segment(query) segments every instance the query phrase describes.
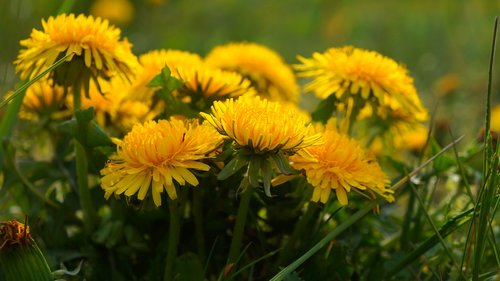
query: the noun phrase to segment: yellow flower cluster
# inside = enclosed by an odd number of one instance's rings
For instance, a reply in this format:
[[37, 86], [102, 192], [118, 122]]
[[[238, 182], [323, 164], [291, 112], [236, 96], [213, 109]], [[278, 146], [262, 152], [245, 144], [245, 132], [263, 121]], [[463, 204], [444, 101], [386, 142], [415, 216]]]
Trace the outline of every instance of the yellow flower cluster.
[[[395, 200], [387, 187], [389, 180], [373, 157], [369, 156], [355, 141], [330, 129], [316, 130], [311, 123], [311, 116], [297, 108], [299, 89], [293, 72], [279, 55], [267, 47], [252, 43], [231, 43], [214, 48], [205, 59], [194, 53], [177, 50], [155, 50], [136, 58], [131, 51], [131, 44], [120, 38], [120, 30], [100, 18], [69, 14], [50, 18], [42, 22], [43, 30], [33, 30], [29, 39], [21, 41], [22, 48], [16, 61], [16, 70], [24, 77], [37, 74], [63, 56], [74, 53], [74, 56], [50, 74], [50, 80], [43, 80], [27, 92], [23, 111], [40, 112], [46, 107], [57, 108], [66, 92], [70, 101], [79, 90], [74, 86], [82, 86], [87, 96], [81, 100], [82, 108], [94, 107], [97, 122], [109, 131], [114, 126], [120, 129], [123, 139], [114, 139], [118, 149], [101, 171], [101, 185], [107, 199], [112, 195], [136, 196], [143, 201], [149, 194], [156, 206], [161, 206], [161, 195], [165, 189], [171, 199], [177, 199], [176, 187], [188, 184], [195, 186], [200, 183], [192, 171], [207, 171], [211, 168], [206, 162], [221, 146], [224, 139], [233, 144], [233, 160], [242, 155], [247, 168], [248, 180], [253, 187], [262, 184], [268, 196], [271, 180], [278, 170], [283, 174], [298, 172], [289, 165], [303, 172], [314, 189], [312, 200], [326, 203], [333, 190], [342, 206], [348, 203], [347, 193], [352, 190], [363, 194], [368, 193], [372, 199], [375, 193], [389, 201]], [[323, 54], [315, 53], [311, 59], [299, 58], [303, 65], [296, 66], [302, 77], [310, 77], [314, 80], [306, 86], [306, 91], [314, 92], [323, 100], [332, 95], [345, 106], [338, 106], [338, 110], [344, 110], [361, 98], [364, 114], [409, 121], [421, 121], [428, 117], [420, 102], [411, 79], [404, 68], [393, 61], [376, 53], [350, 47], [329, 49]], [[160, 115], [163, 102], [153, 94], [159, 87], [148, 87], [149, 82], [158, 75], [165, 66], [169, 68], [171, 75], [182, 83], [168, 98], [176, 98], [199, 112], [205, 123], [192, 119], [150, 120]], [[81, 83], [75, 83], [73, 79], [81, 79]]]

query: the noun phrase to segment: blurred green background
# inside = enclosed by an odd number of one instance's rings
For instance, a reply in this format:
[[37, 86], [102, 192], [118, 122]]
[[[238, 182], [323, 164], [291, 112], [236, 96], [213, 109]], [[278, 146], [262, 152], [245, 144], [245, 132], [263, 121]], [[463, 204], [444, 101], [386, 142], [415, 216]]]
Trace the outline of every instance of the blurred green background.
[[[108, 15], [134, 46], [133, 50], [138, 55], [153, 49], [164, 48], [183, 49], [205, 55], [214, 46], [232, 41], [252, 41], [266, 45], [281, 54], [289, 64], [297, 63], [296, 55], [310, 56], [314, 52], [324, 52], [327, 48], [348, 45], [377, 51], [406, 65], [426, 106], [432, 112], [437, 105], [436, 121], [441, 126], [450, 126], [456, 134], [467, 133], [469, 139], [473, 139], [482, 123], [487, 85], [488, 64], [490, 53], [494, 18], [500, 10], [500, 1], [482, 0], [402, 1], [396, 0], [314, 1], [292, 0], [284, 1], [262, 0], [244, 1], [224, 0], [96, 0], [92, 1], [76, 1], [71, 10], [77, 13]], [[13, 88], [17, 80], [12, 63], [19, 49], [19, 40], [29, 37], [32, 28], [41, 28], [41, 19], [57, 13], [63, 1], [21, 0], [0, 0], [0, 94]], [[499, 72], [496, 72], [493, 89], [494, 101], [499, 103], [498, 90]]]

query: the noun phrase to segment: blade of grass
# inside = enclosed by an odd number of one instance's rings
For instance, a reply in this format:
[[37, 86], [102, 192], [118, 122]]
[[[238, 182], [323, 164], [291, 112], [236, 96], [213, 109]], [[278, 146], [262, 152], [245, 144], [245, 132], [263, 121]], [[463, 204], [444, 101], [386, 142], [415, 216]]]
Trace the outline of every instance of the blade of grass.
[[[327, 244], [333, 239], [342, 233], [352, 225], [360, 220], [378, 204], [378, 200], [373, 200], [366, 206], [355, 213], [348, 219], [334, 229], [329, 233], [315, 245], [300, 257], [275, 275], [270, 281], [279, 281], [284, 279], [288, 275], [294, 271], [307, 260]], [[435, 159], [454, 145], [463, 139], [463, 135], [456, 140], [452, 142], [415, 169], [392, 186], [393, 191], [404, 185], [407, 181]]]
[[463, 273], [461, 269], [452, 254], [451, 251], [446, 244], [443, 237], [442, 236], [436, 226], [431, 217], [428, 213], [425, 207], [425, 204], [422, 198], [417, 191], [414, 185], [410, 182], [409, 184], [413, 192], [414, 193], [419, 204], [421, 209], [427, 220], [432, 227], [438, 239], [452, 263], [454, 267], [456, 267], [460, 274], [464, 274]]
[[76, 54], [77, 53], [73, 52], [63, 57], [50, 66], [45, 70], [39, 74], [37, 75], [32, 79], [21, 85], [11, 96], [7, 97], [4, 101], [0, 102], [0, 109], [4, 107], [6, 105], [12, 100], [23, 93], [30, 86], [38, 81], [50, 72], [52, 71], [63, 63], [69, 58]]
[[[465, 188], [470, 199], [474, 204], [475, 200], [475, 199], [472, 193], [469, 182], [468, 181], [466, 175], [465, 170], [458, 154], [456, 147], [453, 147], [454, 156], [455, 156], [457, 163], [458, 169], [459, 167], [460, 174], [464, 183]], [[454, 137], [453, 133], [451, 129], [449, 129], [449, 134], [452, 140]]]
[[403, 223], [400, 240], [400, 248], [403, 250], [408, 250], [410, 247], [410, 228], [414, 211], [415, 200], [415, 196], [413, 192], [410, 192], [409, 197], [409, 199], [407, 207], [404, 218]]
[[239, 274], [248, 268], [252, 266], [253, 266], [259, 262], [268, 258], [274, 255], [280, 251], [282, 249], [277, 249], [279, 250], [272, 251], [265, 255], [259, 258], [244, 266], [236, 272], [230, 276], [230, 280], [234, 278]]
[[474, 221], [472, 221], [469, 227], [462, 257], [461, 268], [463, 268], [466, 256], [468, 256], [468, 245], [472, 239], [470, 238], [473, 233], [475, 238], [474, 245], [474, 263], [472, 271], [473, 277], [472, 275], [473, 280], [479, 280], [480, 270], [480, 262], [483, 254], [485, 235], [488, 235], [488, 232], [484, 231], [486, 229], [491, 202], [493, 199], [486, 195], [491, 193], [493, 188], [489, 188], [490, 190], [485, 192], [486, 189], [493, 184], [489, 184], [491, 172], [496, 175], [497, 166], [494, 166], [494, 171], [491, 171], [491, 161], [499, 161], [496, 159], [492, 159], [493, 154], [492, 147], [492, 142], [490, 129], [491, 115], [491, 97], [492, 87], [493, 65], [496, 47], [498, 24], [498, 17], [496, 17], [494, 23], [493, 34], [488, 74], [488, 86], [486, 102], [485, 131], [483, 158], [483, 182], [479, 191], [477, 203], [475, 203], [474, 212], [475, 216], [479, 214], [477, 221], [477, 226], [474, 230]]
[[376, 205], [377, 201], [371, 201], [369, 204], [355, 213], [347, 220], [338, 226], [328, 234], [309, 250], [304, 254], [292, 263], [283, 269], [269, 281], [274, 281], [283, 280], [287, 275], [291, 273], [312, 256], [327, 244], [334, 238], [340, 234], [352, 225], [357, 222], [372, 210], [375, 205]]
[[427, 239], [422, 243], [414, 250], [397, 263], [393, 268], [387, 271], [389, 272], [385, 275], [385, 279], [389, 279], [400, 271], [407, 266], [415, 261], [423, 254], [440, 242], [439, 235], [441, 238], [445, 238], [470, 220], [471, 220], [474, 209], [475, 208], [471, 208], [463, 212], [450, 219], [439, 229], [437, 233]]
[[493, 35], [489, 65], [488, 76], [488, 83], [486, 105], [485, 128], [485, 146], [483, 162], [483, 168], [484, 166], [483, 175], [483, 179], [487, 178], [486, 177], [486, 173], [488, 170], [488, 162], [492, 153], [492, 148], [490, 127], [491, 119], [491, 97], [492, 87], [493, 67], [496, 48], [497, 33], [498, 27], [498, 17], [496, 17], [494, 23]]
[[494, 194], [498, 188], [498, 174], [496, 170], [498, 165], [498, 157], [495, 157], [490, 170], [487, 175], [488, 175], [488, 179], [485, 183], [483, 188], [486, 192], [482, 192], [482, 196], [478, 200], [481, 204], [479, 208], [479, 213], [478, 222], [476, 230], [476, 238], [474, 246], [474, 266], [472, 272], [473, 276], [473, 280], [479, 280], [480, 271], [481, 267], [481, 261], [483, 260], [485, 247], [489, 237], [490, 232], [487, 230], [490, 225], [490, 218], [489, 220], [491, 210], [492, 202], [496, 199]]
[[64, 0], [59, 9], [57, 14], [65, 14], [70, 13], [74, 5], [77, 1], [75, 0]]

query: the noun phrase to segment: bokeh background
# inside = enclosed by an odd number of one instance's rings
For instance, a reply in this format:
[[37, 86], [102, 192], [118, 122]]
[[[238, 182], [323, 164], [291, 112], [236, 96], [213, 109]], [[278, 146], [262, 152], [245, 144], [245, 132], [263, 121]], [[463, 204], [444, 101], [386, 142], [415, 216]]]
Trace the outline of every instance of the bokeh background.
[[[279, 1], [273, 0], [238, 1], [234, 0], [96, 0], [92, 1], [75, 1], [72, 10], [75, 14], [82, 13], [103, 16], [122, 29], [123, 35], [132, 42], [134, 52], [138, 55], [153, 49], [168, 48], [187, 50], [204, 55], [216, 45], [234, 41], [251, 41], [266, 45], [281, 54], [289, 64], [297, 63], [296, 55], [310, 56], [314, 52], [324, 52], [327, 48], [348, 45], [377, 51], [407, 66], [424, 103], [430, 112], [435, 111], [435, 121], [439, 128], [450, 126], [456, 135], [465, 133], [468, 139], [474, 139], [483, 122], [484, 106], [487, 86], [488, 64], [491, 49], [494, 18], [500, 11], [500, 1], [482, 0], [417, 0], [411, 1], [387, 0], [373, 1], [369, 0], [341, 1], [314, 0], [310, 1], [296, 0]], [[41, 28], [41, 19], [56, 14], [64, 1], [22, 0], [0, 0], [0, 95], [12, 89], [17, 81], [12, 63], [19, 49], [19, 41], [30, 36], [31, 28]], [[498, 70], [494, 77], [493, 94], [495, 103], [500, 103], [497, 84], [500, 79]], [[303, 97], [303, 107], [311, 107], [315, 103], [311, 94]], [[499, 60], [497, 55], [496, 66]]]

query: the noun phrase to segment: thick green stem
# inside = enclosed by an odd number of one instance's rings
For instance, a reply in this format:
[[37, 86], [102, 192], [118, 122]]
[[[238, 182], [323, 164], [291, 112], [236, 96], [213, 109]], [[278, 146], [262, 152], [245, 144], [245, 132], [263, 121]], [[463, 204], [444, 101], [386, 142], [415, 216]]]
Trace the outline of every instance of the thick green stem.
[[178, 201], [169, 199], [168, 205], [169, 205], [170, 216], [169, 227], [168, 246], [165, 267], [164, 276], [163, 280], [166, 281], [174, 280], [173, 271], [174, 262], [177, 255], [180, 231], [180, 219], [179, 214]]
[[316, 203], [309, 203], [306, 211], [300, 218], [295, 227], [295, 228], [290, 237], [284, 246], [278, 258], [277, 267], [288, 261], [291, 257], [292, 254], [299, 239], [305, 232], [310, 223], [311, 219], [317, 213], [318, 207]]
[[198, 250], [198, 254], [201, 262], [203, 263], [205, 259], [206, 255], [205, 238], [204, 234], [203, 215], [203, 194], [204, 190], [199, 188], [193, 189], [193, 205], [192, 207], [195, 226], [195, 232]]
[[[75, 154], [77, 183], [79, 194], [80, 203], [83, 213], [84, 228], [87, 234], [90, 234], [93, 230], [96, 224], [96, 215], [95, 210], [93, 206], [89, 187], [88, 182], [88, 163], [86, 157], [85, 149], [82, 143], [75, 139]], [[81, 86], [79, 83], [75, 83], [73, 90], [73, 97], [74, 113], [81, 109]], [[83, 131], [83, 128], [79, 128], [80, 131]]]
[[250, 201], [252, 194], [252, 189], [249, 185], [249, 181], [248, 177], [244, 177], [240, 187], [242, 191], [241, 198], [237, 213], [236, 221], [233, 232], [233, 236], [231, 241], [227, 264], [230, 264], [236, 262], [240, 254], [243, 234], [246, 222]]

